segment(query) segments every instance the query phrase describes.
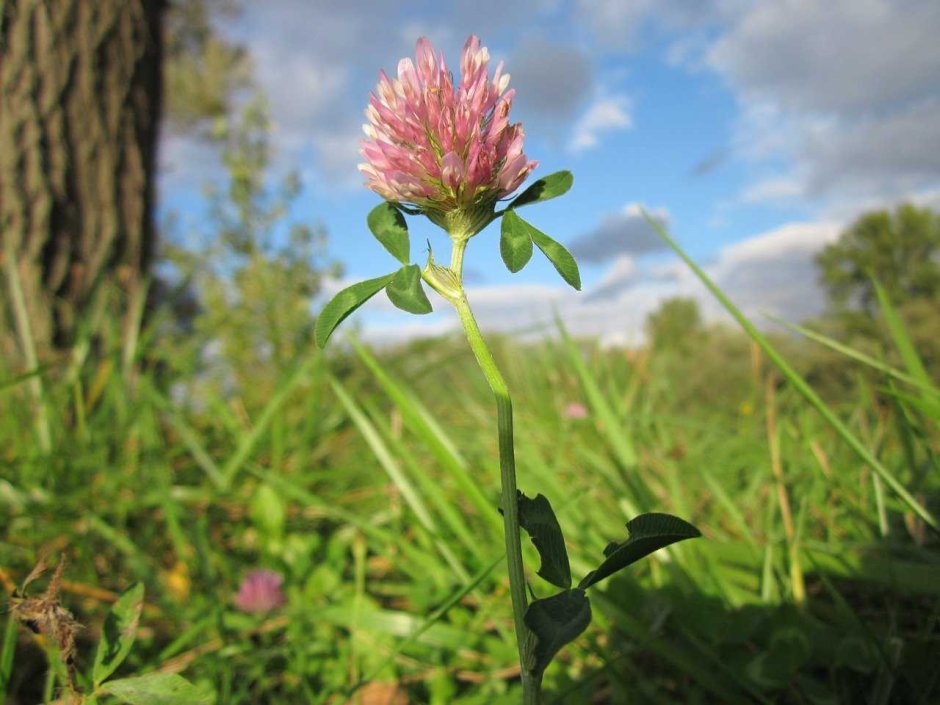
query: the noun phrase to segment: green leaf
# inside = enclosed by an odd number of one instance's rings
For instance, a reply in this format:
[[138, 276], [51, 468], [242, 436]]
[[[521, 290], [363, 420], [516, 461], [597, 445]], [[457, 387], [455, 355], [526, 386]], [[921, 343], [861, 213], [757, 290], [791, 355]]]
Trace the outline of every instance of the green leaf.
[[401, 211], [393, 204], [389, 202], [384, 202], [373, 209], [367, 217], [367, 223], [370, 230], [389, 253], [404, 264], [408, 264], [410, 260], [410, 245], [408, 229], [405, 219]]
[[581, 291], [581, 282], [579, 269], [576, 261], [566, 248], [545, 234], [530, 225], [531, 230], [530, 235], [535, 244], [550, 261], [565, 281], [576, 290]]
[[532, 255], [533, 249], [531, 236], [529, 232], [533, 228], [527, 223], [510, 210], [504, 214], [501, 226], [500, 251], [503, 260], [510, 272], [515, 273], [521, 270], [528, 262]]
[[536, 637], [532, 670], [536, 676], [540, 677], [555, 655], [561, 648], [575, 639], [587, 628], [591, 620], [591, 609], [589, 600], [582, 589], [565, 590], [552, 597], [532, 602], [525, 613], [524, 622]]
[[107, 679], [126, 658], [135, 640], [138, 623], [143, 605], [144, 587], [143, 583], [138, 583], [124, 593], [113, 605], [104, 623], [96, 652], [92, 676], [96, 687]]
[[324, 348], [333, 331], [347, 317], [370, 298], [387, 285], [394, 277], [396, 273], [392, 273], [384, 276], [357, 283], [337, 293], [324, 308], [317, 319], [315, 327], [315, 341], [319, 348]]
[[604, 551], [606, 559], [598, 568], [587, 575], [579, 584], [579, 588], [586, 589], [607, 577], [659, 549], [682, 540], [702, 536], [698, 529], [682, 519], [663, 513], [651, 513], [638, 516], [626, 524], [629, 534], [628, 539], [621, 543], [610, 543]]
[[196, 686], [177, 674], [167, 673], [152, 673], [142, 676], [111, 681], [101, 687], [101, 692], [110, 694], [131, 705], [211, 705], [214, 701], [214, 695], [208, 688]]
[[533, 203], [548, 200], [562, 195], [570, 189], [573, 183], [573, 176], [570, 171], [564, 170], [546, 176], [536, 181], [512, 201], [508, 204], [508, 210]]
[[896, 346], [909, 375], [916, 380], [921, 386], [936, 389], [930, 375], [927, 371], [914, 343], [902, 319], [893, 305], [887, 292], [877, 280], [872, 280], [885, 323]]
[[426, 314], [432, 312], [432, 306], [423, 289], [421, 282], [421, 271], [417, 264], [403, 266], [395, 275], [386, 288], [386, 294], [395, 306], [407, 312], [415, 314]]
[[520, 525], [528, 533], [540, 556], [541, 564], [537, 574], [550, 583], [558, 587], [568, 589], [571, 585], [570, 566], [562, 531], [549, 501], [544, 495], [539, 494], [533, 499], [526, 497], [522, 492], [518, 492], [518, 508]]

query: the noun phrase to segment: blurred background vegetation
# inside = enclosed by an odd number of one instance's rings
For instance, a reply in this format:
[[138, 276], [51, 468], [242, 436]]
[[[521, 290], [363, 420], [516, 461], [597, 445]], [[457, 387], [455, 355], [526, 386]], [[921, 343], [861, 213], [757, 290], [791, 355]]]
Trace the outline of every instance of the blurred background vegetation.
[[[492, 399], [460, 338], [443, 337], [375, 351], [353, 341], [325, 355], [312, 346], [313, 300], [324, 277], [340, 272], [324, 255], [322, 227], [288, 221], [289, 205], [301, 190], [297, 175], [274, 179], [266, 104], [251, 82], [250, 57], [212, 30], [212, 18], [238, 8], [211, 0], [105, 0], [89, 5], [62, 0], [7, 0], [0, 5], [0, 226], [3, 234], [0, 339], [0, 582], [11, 595], [44, 551], [68, 557], [62, 600], [83, 625], [76, 664], [83, 673], [110, 602], [134, 581], [144, 581], [148, 599], [137, 644], [122, 672], [169, 671], [212, 686], [218, 703], [511, 703], [519, 700], [498, 517]], [[577, 571], [585, 572], [632, 515], [665, 510], [691, 519], [707, 538], [661, 552], [597, 594], [595, 625], [546, 674], [547, 703], [931, 703], [940, 698], [940, 556], [936, 531], [905, 506], [740, 330], [703, 322], [695, 300], [668, 300], [647, 320], [647, 344], [635, 349], [606, 348], [553, 330], [537, 344], [496, 337], [494, 345], [514, 395], [521, 488], [548, 495], [556, 506]], [[830, 310], [798, 331], [778, 327], [770, 339], [858, 439], [928, 512], [939, 512], [940, 216], [925, 209], [901, 205], [862, 216], [817, 258]], [[210, 217], [196, 246], [155, 226], [156, 145], [160, 130], [197, 135], [218, 150], [226, 175], [207, 192]], [[7, 703], [35, 703], [56, 688], [43, 643], [3, 613], [0, 679]], [[232, 602], [244, 573], [260, 566], [281, 572], [288, 604], [267, 615], [244, 615]]]

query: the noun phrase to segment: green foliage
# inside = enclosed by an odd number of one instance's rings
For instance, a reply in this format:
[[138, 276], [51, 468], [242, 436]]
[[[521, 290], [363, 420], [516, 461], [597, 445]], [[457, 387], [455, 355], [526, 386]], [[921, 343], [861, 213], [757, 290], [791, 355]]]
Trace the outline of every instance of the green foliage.
[[940, 214], [905, 203], [892, 213], [885, 210], [868, 213], [860, 217], [833, 243], [825, 247], [816, 258], [822, 281], [836, 310], [843, 311], [861, 310], [863, 314], [870, 316], [876, 311], [876, 296], [872, 281], [880, 281], [893, 305], [902, 305], [910, 301], [921, 299], [940, 303]]
[[586, 589], [592, 586], [655, 551], [680, 541], [701, 536], [700, 531], [687, 522], [672, 515], [658, 513], [650, 513], [636, 517], [627, 523], [628, 537], [623, 543], [610, 543], [604, 550], [605, 559], [597, 569], [589, 573], [579, 584], [579, 589]]
[[503, 214], [501, 229], [500, 250], [502, 258], [510, 272], [519, 272], [531, 259], [533, 242], [550, 261], [565, 281], [576, 290], [580, 290], [581, 284], [578, 265], [566, 248], [527, 222], [510, 209]]
[[667, 349], [686, 352], [696, 347], [703, 331], [703, 324], [698, 303], [694, 298], [677, 297], [663, 301], [656, 310], [648, 315], [645, 326], [648, 339], [654, 349], [661, 350]]
[[337, 326], [370, 298], [386, 287], [395, 277], [397, 273], [393, 273], [354, 284], [338, 292], [328, 303], [321, 312], [317, 319], [315, 333], [315, 340], [320, 349], [324, 348], [328, 340]]
[[[52, 434], [48, 453], [37, 444], [27, 385], [35, 377], [0, 356], [0, 447], [5, 448], [0, 483], [0, 564], [14, 580], [28, 574], [38, 550], [69, 536], [69, 579], [79, 588], [84, 636], [99, 634], [110, 610], [98, 591], [146, 583], [145, 628], [113, 678], [176, 669], [193, 684], [214, 683], [220, 703], [348, 701], [356, 697], [461, 705], [519, 702], [518, 677], [506, 593], [491, 432], [492, 393], [476, 375], [462, 374], [474, 361], [464, 345], [447, 337], [374, 352], [360, 347], [326, 356], [314, 351], [281, 368], [237, 348], [216, 357], [237, 384], [208, 384], [213, 369], [187, 349], [206, 345], [205, 321], [167, 336], [145, 327], [134, 349], [78, 347], [64, 364], [41, 370]], [[612, 527], [651, 510], [693, 517], [709, 537], [650, 557], [590, 588], [593, 618], [572, 648], [559, 650], [587, 616], [579, 591], [561, 592], [555, 612], [533, 605], [540, 645], [547, 702], [864, 702], [877, 692], [882, 702], [933, 702], [939, 694], [937, 641], [925, 626], [936, 623], [940, 584], [937, 536], [873, 472], [746, 336], [729, 328], [708, 328], [691, 357], [670, 347], [623, 350], [569, 337], [526, 344], [496, 336], [493, 348], [515, 395], [520, 481], [552, 498], [570, 550], [575, 579], [597, 567]], [[895, 306], [886, 348], [823, 349], [822, 338], [770, 337], [770, 342], [814, 387], [844, 426], [927, 507], [935, 510], [940, 494], [940, 422], [930, 348], [914, 332], [936, 326], [936, 307]], [[0, 692], [17, 702], [41, 702], [49, 664], [44, 656], [8, 618], [0, 647]], [[231, 602], [242, 574], [261, 565], [281, 572], [288, 605], [268, 615], [244, 615]], [[218, 340], [235, 339], [244, 323], [223, 297], [218, 303]], [[781, 492], [789, 498], [795, 534], [790, 545], [780, 506]], [[547, 586], [533, 577], [542, 552], [525, 543], [534, 591]], [[258, 308], [279, 306], [279, 290], [259, 288]], [[94, 670], [94, 645], [77, 662], [88, 683]], [[585, 419], [566, 419], [562, 411], [574, 401], [589, 408]], [[801, 568], [807, 590], [797, 604], [793, 566]], [[770, 439], [777, 444], [781, 481], [774, 476]], [[162, 375], [174, 364], [172, 397]], [[926, 382], [908, 348], [913, 348], [927, 372]], [[822, 387], [839, 372], [839, 387]]]
[[172, 0], [168, 5], [164, 31], [164, 93], [166, 104], [166, 118], [171, 128], [182, 132], [203, 129], [207, 121], [224, 119], [229, 115], [231, 100], [239, 91], [248, 87], [251, 81], [250, 60], [243, 47], [220, 34], [214, 26], [216, 21], [234, 15], [237, 10], [234, 0]]
[[367, 217], [368, 228], [391, 255], [407, 266], [410, 261], [410, 245], [407, 225], [403, 215], [391, 202], [384, 202], [371, 210]]
[[537, 573], [544, 579], [555, 586], [566, 589], [571, 587], [571, 577], [569, 561], [561, 528], [549, 501], [544, 495], [539, 494], [532, 500], [519, 491], [518, 498], [519, 523], [522, 529], [528, 533], [540, 556], [541, 564]]
[[215, 702], [215, 697], [211, 690], [195, 686], [176, 674], [168, 673], [156, 673], [141, 676], [110, 681], [103, 686], [102, 692], [112, 695], [122, 702], [132, 705], [210, 705]]
[[500, 250], [501, 256], [509, 272], [515, 273], [521, 270], [531, 258], [533, 251], [532, 239], [530, 232], [531, 227], [511, 210], [504, 214], [501, 224]]
[[426, 314], [432, 312], [432, 306], [423, 289], [421, 282], [421, 272], [418, 265], [412, 264], [399, 269], [387, 286], [386, 291], [389, 298], [395, 306], [407, 312], [415, 314]]
[[217, 349], [221, 364], [207, 365], [206, 373], [192, 389], [214, 386], [264, 398], [273, 392], [277, 372], [313, 346], [314, 321], [310, 300], [318, 293], [324, 275], [339, 273], [339, 267], [322, 259], [326, 236], [323, 227], [290, 221], [290, 208], [300, 193], [301, 183], [293, 171], [272, 184], [269, 109], [260, 96], [246, 104], [238, 120], [219, 122], [216, 133], [228, 179], [226, 187], [208, 189], [210, 238], [195, 247], [167, 246], [167, 252], [179, 288], [190, 302], [185, 317], [174, 311], [175, 327], [167, 332], [178, 337], [176, 351], [168, 363], [173, 369], [206, 363], [206, 348]]
[[94, 686], [98, 686], [111, 676], [128, 655], [135, 639], [141, 611], [143, 606], [144, 590], [143, 584], [137, 584], [121, 596], [113, 606], [105, 622], [96, 652], [92, 675]]
[[533, 601], [527, 610], [525, 616], [525, 624], [535, 635], [537, 640], [534, 651], [535, 661], [531, 669], [539, 679], [556, 654], [567, 644], [573, 641], [589, 626], [592, 616], [590, 602], [581, 588], [566, 590], [551, 597]]
[[563, 170], [538, 179], [511, 201], [507, 208], [507, 210], [555, 198], [564, 194], [573, 186], [573, 174], [569, 171]]

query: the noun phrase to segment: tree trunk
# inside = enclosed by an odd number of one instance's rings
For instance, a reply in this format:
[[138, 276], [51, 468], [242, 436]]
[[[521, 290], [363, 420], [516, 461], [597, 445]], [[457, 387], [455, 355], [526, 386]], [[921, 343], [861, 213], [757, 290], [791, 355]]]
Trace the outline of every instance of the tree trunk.
[[[0, 228], [3, 238], [5, 285], [0, 289], [6, 315], [22, 338], [24, 318], [39, 351], [70, 345], [85, 314], [108, 302], [118, 304], [108, 315], [123, 315], [142, 295], [143, 280], [154, 250], [153, 202], [158, 120], [160, 116], [163, 0], [0, 0]], [[15, 305], [14, 287], [20, 287], [25, 310]]]

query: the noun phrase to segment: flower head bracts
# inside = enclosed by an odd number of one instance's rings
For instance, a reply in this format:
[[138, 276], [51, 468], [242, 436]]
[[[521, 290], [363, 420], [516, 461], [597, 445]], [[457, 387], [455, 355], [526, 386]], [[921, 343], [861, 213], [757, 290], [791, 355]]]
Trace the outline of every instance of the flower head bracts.
[[502, 73], [502, 64], [497, 65], [492, 80], [488, 74], [489, 52], [474, 35], [467, 40], [462, 53], [460, 83], [455, 87], [442, 53], [436, 54], [428, 38], [419, 39], [416, 46], [416, 62], [407, 57], [398, 62], [398, 79], [391, 79], [383, 72], [365, 113], [369, 121], [363, 128], [368, 138], [363, 140], [361, 154], [367, 161], [358, 167], [367, 177], [366, 185], [387, 200], [412, 203], [422, 209], [444, 213], [483, 206], [493, 207], [496, 201], [514, 192], [538, 163], [527, 158], [523, 151], [524, 133], [521, 124], [509, 124], [509, 116], [514, 90], [507, 90], [510, 75]]

